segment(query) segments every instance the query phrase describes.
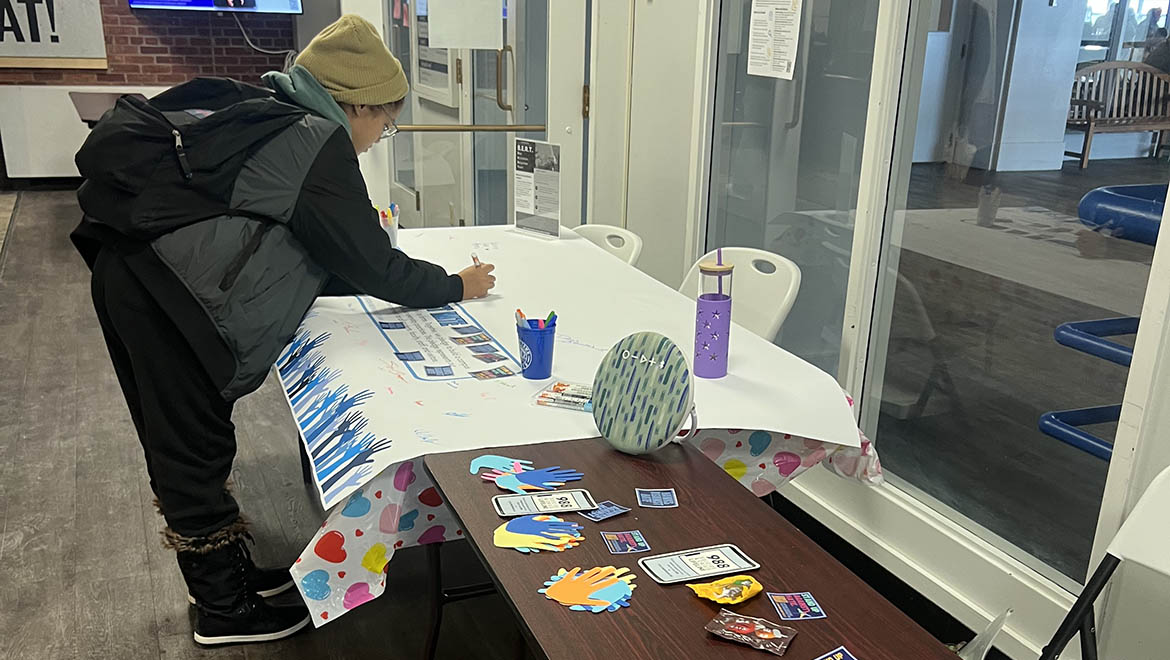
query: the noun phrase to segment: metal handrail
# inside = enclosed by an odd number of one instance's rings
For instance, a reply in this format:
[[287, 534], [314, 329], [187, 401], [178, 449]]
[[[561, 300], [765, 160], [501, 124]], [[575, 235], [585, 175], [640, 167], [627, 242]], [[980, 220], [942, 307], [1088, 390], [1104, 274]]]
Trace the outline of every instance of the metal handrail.
[[409, 125], [398, 125], [399, 132], [547, 132], [547, 125], [525, 124], [413, 124]]

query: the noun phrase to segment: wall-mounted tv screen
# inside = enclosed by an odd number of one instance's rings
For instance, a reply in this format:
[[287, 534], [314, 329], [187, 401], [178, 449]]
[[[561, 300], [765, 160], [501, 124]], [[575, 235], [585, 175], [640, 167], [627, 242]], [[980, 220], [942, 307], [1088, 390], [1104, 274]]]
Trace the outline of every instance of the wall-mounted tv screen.
[[162, 9], [212, 11], [230, 11], [263, 13], [302, 14], [302, 0], [129, 0], [130, 8], [135, 9]]

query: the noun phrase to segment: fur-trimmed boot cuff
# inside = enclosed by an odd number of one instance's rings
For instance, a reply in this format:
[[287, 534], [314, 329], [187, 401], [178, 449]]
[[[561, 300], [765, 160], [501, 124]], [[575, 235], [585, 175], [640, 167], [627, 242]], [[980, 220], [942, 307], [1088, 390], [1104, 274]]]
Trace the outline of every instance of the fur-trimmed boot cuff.
[[190, 537], [179, 534], [167, 526], [161, 533], [163, 546], [181, 553], [206, 554], [235, 544], [252, 538], [248, 530], [248, 522], [241, 516], [236, 518], [233, 522], [209, 535], [200, 537]]

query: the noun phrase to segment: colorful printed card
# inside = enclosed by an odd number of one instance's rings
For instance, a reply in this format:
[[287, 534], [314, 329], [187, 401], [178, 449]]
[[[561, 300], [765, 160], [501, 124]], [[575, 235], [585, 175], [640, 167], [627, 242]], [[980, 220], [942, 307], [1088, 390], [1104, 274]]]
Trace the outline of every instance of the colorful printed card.
[[771, 593], [767, 594], [782, 620], [810, 620], [827, 618], [826, 614], [809, 591], [797, 593]]
[[650, 547], [639, 530], [630, 530], [632, 531], [602, 532], [600, 533], [608, 549], [611, 554], [628, 554], [649, 551]]
[[676, 508], [678, 505], [676, 494], [673, 488], [667, 489], [647, 489], [635, 488], [639, 506], [646, 508]]
[[598, 508], [594, 510], [578, 513], [582, 516], [594, 522], [599, 522], [630, 511], [630, 509], [616, 504], [608, 500], [598, 504]]

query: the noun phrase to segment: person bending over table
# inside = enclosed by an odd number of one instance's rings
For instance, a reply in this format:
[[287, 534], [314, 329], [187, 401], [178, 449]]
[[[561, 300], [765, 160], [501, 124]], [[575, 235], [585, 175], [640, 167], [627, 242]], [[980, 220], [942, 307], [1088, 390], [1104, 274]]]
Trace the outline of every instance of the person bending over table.
[[152, 101], [169, 123], [124, 101], [100, 122], [76, 157], [85, 181], [78, 194], [84, 217], [70, 237], [92, 271], [92, 298], [111, 359], [144, 452], [149, 480], [167, 524], [163, 544], [177, 551], [178, 564], [197, 612], [193, 638], [203, 644], [267, 641], [289, 636], [309, 622], [306, 608], [273, 606], [263, 599], [293, 586], [287, 567], [260, 570], [249, 557], [247, 525], [226, 485], [237, 447], [231, 413], [236, 399], [258, 388], [318, 294], [362, 293], [411, 307], [432, 307], [486, 295], [495, 283], [491, 265], [471, 266], [456, 275], [392, 248], [369, 199], [356, 156], [396, 131], [394, 122], [410, 89], [400, 63], [387, 49], [371, 23], [348, 14], [316, 35], [289, 72], [264, 75], [268, 90], [224, 79], [195, 80], [167, 91]]

